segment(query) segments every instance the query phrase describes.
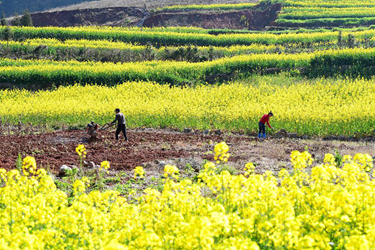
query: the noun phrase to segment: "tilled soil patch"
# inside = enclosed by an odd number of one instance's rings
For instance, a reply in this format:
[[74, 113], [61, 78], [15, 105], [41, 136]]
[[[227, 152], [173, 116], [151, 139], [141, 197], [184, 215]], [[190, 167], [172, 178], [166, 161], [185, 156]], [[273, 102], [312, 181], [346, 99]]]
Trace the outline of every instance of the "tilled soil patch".
[[56, 174], [61, 165], [79, 165], [79, 158], [75, 150], [77, 144], [84, 143], [87, 149], [87, 161], [92, 161], [97, 164], [106, 160], [110, 162], [112, 170], [120, 171], [131, 171], [134, 167], [142, 165], [151, 170], [159, 171], [160, 161], [167, 161], [182, 165], [191, 160], [201, 163], [205, 160], [213, 160], [212, 150], [216, 142], [226, 141], [230, 146], [231, 157], [228, 164], [239, 170], [248, 162], [253, 162], [257, 164], [257, 172], [262, 173], [267, 170], [278, 172], [282, 167], [290, 168], [290, 153], [294, 150], [304, 151], [307, 147], [317, 162], [322, 162], [325, 153], [334, 153], [335, 149], [342, 155], [346, 154], [365, 153], [375, 156], [375, 143], [340, 142], [336, 141], [279, 139], [270, 139], [259, 143], [255, 137], [232, 135], [205, 135], [201, 133], [183, 133], [170, 130], [144, 129], [128, 130], [129, 141], [125, 142], [122, 137], [119, 143], [114, 140], [114, 133], [106, 131], [100, 133], [101, 140], [90, 143], [85, 142], [88, 137], [84, 131], [62, 131], [33, 135], [13, 135], [0, 137], [0, 167], [8, 169], [14, 168], [18, 153], [23, 157], [29, 155], [35, 157], [39, 167], [47, 168]]

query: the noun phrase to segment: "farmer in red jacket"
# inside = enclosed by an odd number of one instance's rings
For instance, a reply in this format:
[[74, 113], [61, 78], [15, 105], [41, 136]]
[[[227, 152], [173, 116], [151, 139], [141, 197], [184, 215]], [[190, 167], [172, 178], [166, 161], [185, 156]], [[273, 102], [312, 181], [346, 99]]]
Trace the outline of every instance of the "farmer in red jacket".
[[273, 114], [271, 110], [268, 114], [266, 114], [260, 119], [259, 124], [259, 133], [258, 138], [261, 139], [263, 134], [263, 138], [266, 138], [266, 130], [265, 126], [266, 122], [268, 126], [270, 129], [273, 129], [269, 123], [270, 116], [271, 117], [273, 117]]

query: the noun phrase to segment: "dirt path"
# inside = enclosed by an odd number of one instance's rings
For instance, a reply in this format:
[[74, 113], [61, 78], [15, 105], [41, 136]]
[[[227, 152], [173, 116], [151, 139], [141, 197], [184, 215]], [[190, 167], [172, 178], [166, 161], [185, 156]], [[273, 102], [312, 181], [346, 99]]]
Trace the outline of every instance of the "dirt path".
[[[205, 159], [214, 160], [211, 152], [215, 143], [225, 140], [230, 146], [230, 164], [237, 169], [242, 169], [247, 162], [257, 163], [257, 172], [262, 173], [267, 170], [278, 172], [281, 168], [290, 167], [290, 153], [294, 150], [304, 151], [306, 147], [318, 162], [322, 162], [325, 153], [333, 153], [336, 148], [342, 155], [346, 154], [365, 153], [375, 156], [375, 143], [344, 142], [312, 140], [270, 139], [260, 143], [253, 137], [233, 135], [205, 135], [201, 133], [184, 133], [167, 130], [144, 129], [146, 130], [128, 130], [129, 142], [116, 143], [113, 137], [113, 132], [101, 132], [102, 140], [92, 143], [84, 143], [87, 149], [87, 161], [92, 161], [97, 164], [105, 160], [110, 161], [113, 170], [131, 171], [135, 166], [142, 165], [146, 168], [155, 170], [163, 164], [170, 163], [183, 168], [188, 164], [198, 168]], [[86, 135], [84, 131], [61, 131], [36, 135], [22, 135], [0, 136], [0, 167], [14, 168], [18, 153], [23, 157], [30, 155], [35, 157], [39, 167], [48, 168], [57, 173], [61, 165], [78, 165], [78, 156], [75, 151], [76, 146], [84, 141]]]

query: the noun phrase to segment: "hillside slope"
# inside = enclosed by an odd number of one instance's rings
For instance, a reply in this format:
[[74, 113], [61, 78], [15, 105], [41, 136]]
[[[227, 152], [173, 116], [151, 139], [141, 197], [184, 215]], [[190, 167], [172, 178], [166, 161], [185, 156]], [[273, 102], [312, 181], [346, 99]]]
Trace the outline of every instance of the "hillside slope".
[[101, 0], [97, 1], [84, 2], [79, 4], [70, 5], [66, 7], [62, 7], [49, 10], [50, 11], [74, 10], [81, 9], [90, 9], [103, 8], [124, 7], [145, 7], [149, 9], [152, 8], [160, 7], [168, 5], [177, 5], [200, 4], [208, 4], [231, 3], [247, 3], [252, 2], [256, 3], [259, 0]]
[[[151, 10], [140, 7], [118, 7], [104, 8], [82, 9], [41, 12], [32, 14], [33, 23], [35, 27], [54, 26], [64, 27], [75, 26], [85, 26], [90, 25], [99, 26], [103, 25], [112, 26], [134, 26], [157, 27], [173, 26], [190, 27], [199, 27], [209, 29], [215, 28], [218, 29], [263, 29], [276, 19], [281, 8], [281, 4], [268, 5], [257, 5], [253, 8], [245, 9], [235, 9], [227, 11], [217, 11], [195, 10], [170, 12], [166, 11], [161, 11], [150, 15]], [[246, 21], [242, 21], [245, 17]]]
[[74, 4], [81, 3], [85, 1], [93, 1], [91, 0], [65, 0], [63, 1], [57, 0], [8, 0], [2, 0], [0, 6], [0, 12], [4, 11], [7, 16], [10, 16], [15, 14], [16, 13], [21, 14], [27, 9], [32, 12], [39, 11], [47, 10], [52, 8], [64, 6], [68, 6]]

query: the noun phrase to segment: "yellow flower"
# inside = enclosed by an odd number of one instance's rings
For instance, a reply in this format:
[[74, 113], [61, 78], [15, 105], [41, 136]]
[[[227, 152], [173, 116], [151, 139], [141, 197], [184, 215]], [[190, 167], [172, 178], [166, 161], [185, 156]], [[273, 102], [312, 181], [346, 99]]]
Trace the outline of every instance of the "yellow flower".
[[[291, 156], [294, 166], [299, 169], [290, 173], [285, 169], [281, 170], [277, 178], [270, 170], [262, 174], [253, 174], [254, 164], [248, 163], [244, 169], [252, 175], [232, 175], [226, 170], [217, 175], [215, 163], [207, 162], [201, 172], [199, 181], [187, 179], [178, 182], [170, 179], [154, 188], [152, 183], [145, 189], [133, 190], [124, 196], [113, 190], [87, 192], [89, 178], [85, 177], [73, 183], [73, 197], [58, 189], [53, 178], [41, 169], [31, 176], [20, 175], [18, 170], [7, 171], [0, 168], [0, 228], [2, 235], [0, 239], [0, 249], [52, 249], [57, 247], [65, 249], [250, 249], [258, 250], [262, 248], [269, 249], [375, 249], [374, 195], [375, 183], [364, 168], [374, 160], [366, 155], [357, 155], [353, 161], [345, 161], [342, 167], [337, 167], [332, 160], [313, 167], [311, 156], [306, 152], [294, 151]], [[178, 167], [167, 165], [165, 171], [169, 177], [178, 174]], [[36, 168], [35, 158], [24, 158], [24, 165], [32, 169]], [[122, 194], [127, 193], [129, 188], [140, 187], [136, 185], [131, 187], [127, 184], [115, 187], [124, 189]], [[143, 167], [136, 167], [135, 176], [144, 176]], [[303, 168], [311, 166], [311, 173]], [[109, 165], [103, 162], [103, 168]]]
[[35, 158], [30, 156], [28, 156], [24, 158], [23, 161], [22, 170], [23, 168], [23, 174], [26, 176], [30, 174], [33, 175], [36, 171], [37, 166], [36, 163]]
[[104, 161], [100, 163], [102, 164], [101, 165], [99, 171], [103, 171], [101, 170], [106, 171], [107, 171], [107, 173], [109, 172], [107, 170], [110, 168], [110, 163], [108, 161]]
[[165, 165], [164, 170], [164, 177], [167, 178], [169, 177], [167, 176], [171, 176], [173, 178], [178, 179], [179, 170], [176, 166], [170, 165]]
[[350, 250], [368, 250], [370, 249], [368, 240], [367, 240], [365, 235], [352, 235], [354, 236], [347, 237], [347, 241], [345, 245], [345, 249]]
[[111, 241], [110, 243], [103, 248], [103, 250], [125, 250], [129, 249], [128, 247], [121, 244], [115, 241]]
[[227, 162], [229, 157], [230, 157], [230, 154], [228, 153], [229, 149], [228, 145], [224, 142], [223, 142], [216, 144], [214, 148], [215, 158], [214, 156], [216, 162], [218, 163], [223, 162]]
[[85, 156], [86, 158], [86, 154], [87, 154], [85, 146], [83, 144], [79, 144], [76, 148], [76, 151], [79, 156], [84, 158]]
[[324, 163], [332, 165], [336, 164], [335, 163], [335, 157], [331, 154], [326, 154], [324, 159]]
[[73, 184], [73, 190], [75, 195], [82, 193], [85, 191], [85, 185], [84, 181], [80, 180], [76, 180]]
[[143, 168], [144, 167], [138, 166], [133, 170], [135, 171], [134, 176], [135, 179], [140, 178], [144, 178], [145, 172]]
[[302, 153], [298, 151], [292, 151], [291, 156], [291, 162], [295, 169], [300, 169], [305, 168], [308, 166], [312, 165], [313, 159], [311, 155], [311, 154], [306, 151], [302, 152]]
[[244, 169], [246, 172], [245, 171], [245, 176], [247, 176], [254, 173], [255, 169], [255, 165], [254, 164], [249, 162], [249, 163], [246, 164]]

